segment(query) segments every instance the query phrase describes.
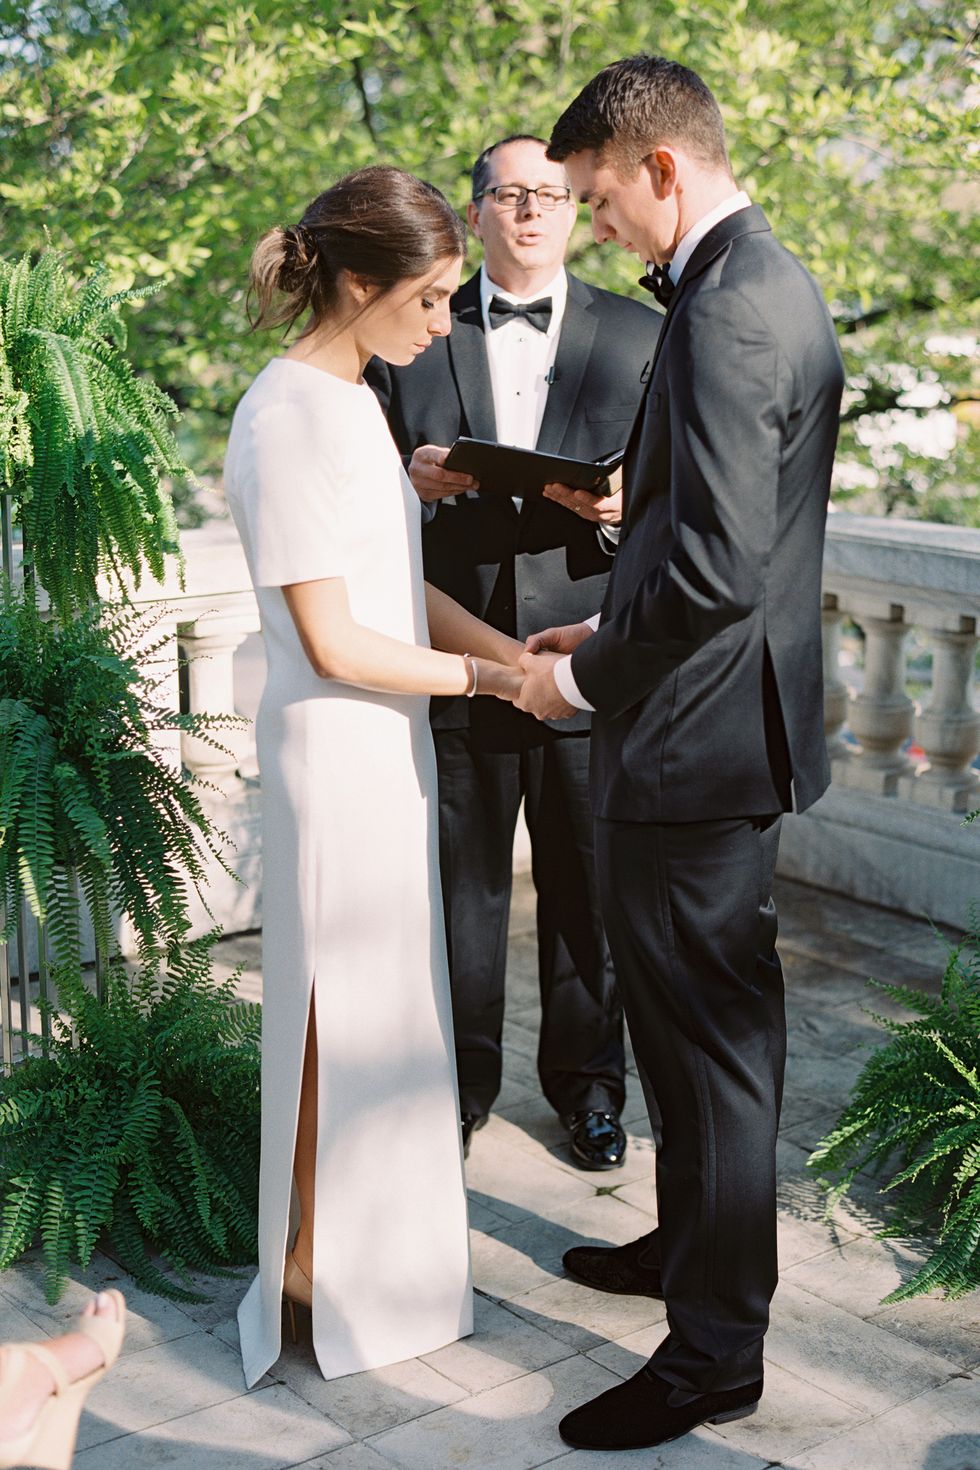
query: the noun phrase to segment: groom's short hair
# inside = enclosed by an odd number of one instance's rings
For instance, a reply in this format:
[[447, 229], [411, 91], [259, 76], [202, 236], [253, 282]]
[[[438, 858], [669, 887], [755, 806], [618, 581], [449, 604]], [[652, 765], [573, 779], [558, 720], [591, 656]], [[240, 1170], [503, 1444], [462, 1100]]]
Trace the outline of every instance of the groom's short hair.
[[562, 163], [571, 155], [587, 150], [596, 152], [623, 177], [632, 177], [645, 157], [661, 144], [677, 144], [709, 167], [731, 174], [722, 116], [712, 92], [696, 73], [680, 64], [661, 57], [642, 54], [614, 62], [595, 75], [555, 123], [548, 148], [548, 158]]

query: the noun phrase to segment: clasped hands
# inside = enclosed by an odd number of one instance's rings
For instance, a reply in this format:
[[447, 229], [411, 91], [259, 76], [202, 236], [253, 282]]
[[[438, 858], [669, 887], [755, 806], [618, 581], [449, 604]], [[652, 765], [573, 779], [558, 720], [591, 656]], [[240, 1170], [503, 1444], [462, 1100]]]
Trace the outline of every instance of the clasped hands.
[[562, 696], [555, 679], [554, 669], [557, 662], [569, 654], [594, 632], [589, 623], [583, 623], [550, 628], [529, 636], [516, 664], [510, 667], [511, 676], [497, 692], [498, 697], [511, 700], [517, 708], [540, 719], [561, 720], [580, 712]]

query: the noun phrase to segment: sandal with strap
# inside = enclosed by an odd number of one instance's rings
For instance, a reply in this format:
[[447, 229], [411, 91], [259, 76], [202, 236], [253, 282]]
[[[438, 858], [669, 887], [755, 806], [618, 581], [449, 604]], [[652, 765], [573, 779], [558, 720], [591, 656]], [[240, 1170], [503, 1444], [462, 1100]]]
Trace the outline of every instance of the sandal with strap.
[[26, 1464], [41, 1470], [70, 1470], [80, 1416], [88, 1393], [118, 1358], [125, 1331], [125, 1302], [121, 1292], [110, 1290], [118, 1314], [115, 1318], [93, 1315], [78, 1319], [72, 1330], [92, 1339], [100, 1348], [104, 1361], [100, 1367], [74, 1381], [69, 1379], [59, 1358], [45, 1345], [33, 1342], [5, 1345], [4, 1374], [0, 1380], [0, 1423], [16, 1399], [29, 1356], [42, 1365], [54, 1380], [54, 1390], [41, 1407], [31, 1428], [14, 1440], [0, 1441], [0, 1470]]

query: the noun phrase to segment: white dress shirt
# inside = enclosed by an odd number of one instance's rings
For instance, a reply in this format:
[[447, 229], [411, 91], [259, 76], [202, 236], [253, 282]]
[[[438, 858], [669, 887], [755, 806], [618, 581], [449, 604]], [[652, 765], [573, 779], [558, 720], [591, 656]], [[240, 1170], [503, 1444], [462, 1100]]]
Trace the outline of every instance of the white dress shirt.
[[[549, 374], [554, 365], [567, 296], [567, 280], [564, 268], [546, 285], [527, 297], [505, 291], [491, 280], [484, 264], [481, 268], [480, 296], [498, 442], [528, 449], [535, 447], [543, 418], [549, 386]], [[552, 315], [548, 328], [543, 333], [522, 317], [514, 317], [493, 328], [490, 323], [489, 304], [494, 295], [514, 304], [526, 305], [543, 297], [552, 297]]]
[[[480, 276], [480, 296], [498, 442], [528, 449], [536, 446], [544, 414], [567, 298], [567, 278], [564, 268], [547, 284], [530, 296], [519, 296], [504, 290], [494, 283], [483, 264]], [[516, 305], [527, 305], [544, 297], [552, 297], [552, 316], [547, 330], [543, 333], [523, 318], [513, 317], [492, 328], [489, 312], [490, 301], [496, 295]], [[619, 535], [619, 526], [599, 526], [597, 531], [599, 543], [611, 556]], [[512, 498], [519, 511], [522, 506], [522, 497]]]
[[[667, 268], [671, 280], [676, 287], [698, 243], [717, 224], [732, 214], [751, 206], [751, 198], [743, 191], [738, 191], [699, 219], [682, 237]], [[558, 691], [567, 702], [579, 709], [593, 711], [594, 707], [582, 695], [573, 676], [570, 654], [555, 664], [554, 675]], [[587, 620], [593, 629], [598, 627], [600, 614]]]

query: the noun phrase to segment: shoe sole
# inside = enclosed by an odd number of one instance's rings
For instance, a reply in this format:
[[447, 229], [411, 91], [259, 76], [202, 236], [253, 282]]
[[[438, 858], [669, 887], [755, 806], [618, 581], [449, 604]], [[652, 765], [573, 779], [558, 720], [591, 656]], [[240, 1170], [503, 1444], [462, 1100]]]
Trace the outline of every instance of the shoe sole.
[[570, 1149], [572, 1163], [582, 1171], [595, 1172], [603, 1172], [624, 1167], [625, 1157], [613, 1163], [599, 1162], [586, 1162]]
[[662, 1291], [646, 1291], [600, 1285], [575, 1272], [563, 1263], [563, 1268], [568, 1278], [591, 1289], [611, 1294], [634, 1296], [643, 1296], [662, 1301], [664, 1300]]
[[759, 1399], [751, 1404], [700, 1420], [676, 1434], [660, 1439], [640, 1441], [626, 1445], [599, 1445], [566, 1437], [559, 1428], [559, 1435], [563, 1442], [575, 1449], [591, 1451], [604, 1450], [614, 1452], [657, 1447], [662, 1444], [677, 1441], [705, 1423], [714, 1425], [732, 1422], [754, 1415], [759, 1407]]

